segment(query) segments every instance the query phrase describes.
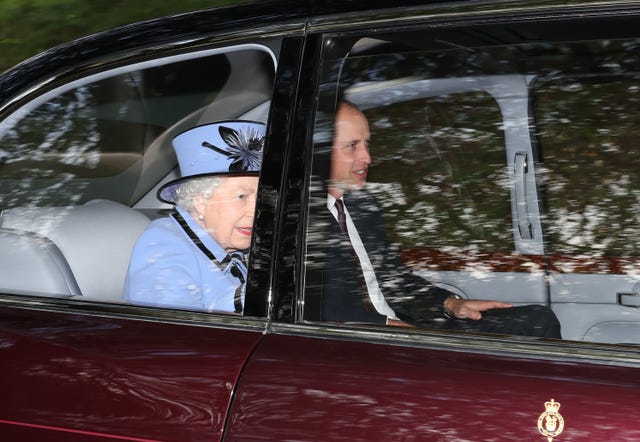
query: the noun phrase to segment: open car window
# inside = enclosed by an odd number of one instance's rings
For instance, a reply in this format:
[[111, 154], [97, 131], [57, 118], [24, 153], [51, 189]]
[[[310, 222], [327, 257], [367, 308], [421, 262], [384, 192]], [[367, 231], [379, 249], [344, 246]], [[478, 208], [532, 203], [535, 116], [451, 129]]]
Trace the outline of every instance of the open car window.
[[13, 250], [11, 255], [4, 253], [0, 267], [0, 290], [4, 293], [124, 303], [123, 290], [133, 246], [152, 221], [166, 216], [173, 206], [158, 199], [157, 192], [164, 185], [180, 176], [176, 154], [172, 145], [173, 138], [189, 129], [217, 121], [244, 120], [266, 125], [281, 39], [262, 38], [259, 44], [249, 41], [218, 47], [127, 62], [108, 60], [86, 76], [60, 76], [46, 89], [34, 91], [31, 99], [0, 121], [0, 239], [4, 250]]

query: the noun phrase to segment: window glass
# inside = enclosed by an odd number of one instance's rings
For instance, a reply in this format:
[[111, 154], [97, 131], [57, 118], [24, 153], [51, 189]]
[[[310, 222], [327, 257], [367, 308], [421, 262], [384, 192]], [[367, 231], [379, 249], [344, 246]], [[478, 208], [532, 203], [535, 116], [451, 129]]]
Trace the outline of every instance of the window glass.
[[640, 324], [638, 294], [640, 290], [640, 263], [638, 246], [640, 186], [638, 175], [640, 156], [637, 145], [640, 103], [638, 95], [639, 71], [637, 52], [638, 40], [598, 40], [574, 45], [584, 63], [582, 70], [576, 66], [568, 72], [558, 72], [531, 82], [532, 106], [536, 122], [535, 133], [541, 164], [538, 178], [541, 202], [544, 206], [545, 246], [548, 262], [550, 301], [564, 327], [563, 335], [568, 339], [617, 343], [640, 343], [638, 328]]
[[636, 145], [640, 136], [640, 76], [612, 77], [596, 76], [543, 82], [535, 88], [535, 100], [538, 117], [538, 137], [542, 151], [548, 184], [545, 188], [548, 207], [548, 240], [552, 253], [568, 256], [588, 255], [618, 257], [625, 256], [640, 257], [640, 152]]
[[[4, 252], [0, 257], [0, 292], [5, 293], [104, 301], [194, 310], [242, 313], [248, 256], [264, 137], [280, 40], [264, 38], [260, 44], [249, 42], [148, 60], [77, 78], [41, 93], [0, 122], [0, 243]], [[197, 132], [180, 154], [176, 138], [181, 134]], [[223, 174], [220, 179], [197, 180], [192, 176], [213, 173]], [[251, 174], [240, 178], [229, 178], [229, 171]], [[186, 190], [185, 182], [197, 182]], [[192, 151], [202, 156], [190, 158]]]
[[[0, 189], [0, 207], [81, 204], [94, 198], [105, 198], [132, 205], [150, 189], [161, 174], [167, 174], [176, 164], [169, 145], [158, 146], [158, 138], [167, 130], [184, 119], [207, 109], [208, 118], [224, 119], [237, 117], [268, 100], [274, 75], [274, 54], [264, 47], [245, 45], [233, 49], [214, 50], [199, 56], [192, 55], [159, 60], [96, 75], [64, 86], [39, 98], [0, 123]], [[144, 166], [154, 161], [154, 171]], [[170, 156], [161, 162], [157, 155]]]
[[[312, 189], [317, 189], [310, 211], [305, 318], [365, 323], [366, 314], [350, 319], [348, 314], [331, 317], [326, 304], [336, 290], [333, 283], [334, 278], [351, 293], [365, 288], [378, 314], [381, 297], [387, 300], [396, 296], [419, 297], [424, 300], [433, 282], [441, 289], [440, 295], [458, 294], [493, 300], [502, 293], [504, 301], [541, 303], [544, 299], [541, 287], [542, 271], [530, 257], [521, 255], [523, 239], [514, 229], [516, 211], [512, 202], [514, 157], [523, 151], [526, 157], [533, 158], [529, 140], [519, 128], [528, 124], [526, 78], [483, 54], [448, 48], [440, 50], [411, 50], [389, 41], [358, 39], [347, 58], [338, 58], [325, 69], [327, 95], [321, 96], [316, 129], [315, 175]], [[362, 282], [352, 283], [354, 272], [340, 268], [348, 260], [336, 253], [332, 246], [332, 218], [325, 214], [331, 210], [334, 183], [343, 179], [335, 173], [335, 164], [342, 160], [334, 154], [354, 142], [350, 148], [351, 162], [338, 167], [347, 167], [351, 182], [339, 191], [361, 239], [355, 239], [355, 267], [364, 266]], [[340, 140], [339, 125], [332, 120], [345, 101], [356, 107], [366, 122], [366, 150], [358, 147], [359, 138]], [[444, 319], [442, 305], [435, 303], [422, 308], [431, 309], [429, 324], [438, 327]], [[509, 290], [525, 280], [528, 291], [514, 296]], [[509, 50], [493, 47], [492, 57], [510, 57]], [[367, 196], [357, 208], [348, 199], [363, 194]], [[363, 231], [356, 218], [366, 211], [364, 225], [372, 231]], [[352, 299], [349, 304], [329, 308], [347, 310], [357, 301]], [[515, 139], [518, 148], [509, 148], [506, 138]], [[395, 36], [416, 42], [415, 34]], [[508, 275], [507, 287], [496, 274]], [[344, 238], [333, 241], [338, 249]], [[528, 185], [525, 195], [535, 187]], [[487, 67], [483, 60], [492, 60]], [[347, 238], [353, 242], [352, 231]]]
[[390, 239], [404, 249], [419, 248], [456, 248], [462, 250], [493, 250], [509, 253], [514, 247], [511, 232], [511, 213], [509, 203], [509, 189], [500, 112], [496, 101], [486, 92], [470, 92], [408, 101], [364, 111], [371, 125], [371, 172], [368, 178], [369, 186], [384, 210], [385, 222]]
[[[638, 40], [595, 38], [565, 42], [548, 27], [506, 25], [432, 31], [379, 32], [374, 36], [328, 36], [315, 124], [313, 168], [308, 222], [304, 320], [395, 325], [397, 320], [417, 327], [537, 336], [536, 331], [512, 328], [519, 321], [557, 329], [546, 337], [619, 343], [638, 342], [638, 278], [639, 184], [637, 176], [639, 157], [634, 141], [638, 136]], [[461, 305], [467, 300], [502, 301], [517, 307], [485, 311], [481, 321], [462, 320], [446, 306]], [[499, 327], [478, 325], [498, 316]]]

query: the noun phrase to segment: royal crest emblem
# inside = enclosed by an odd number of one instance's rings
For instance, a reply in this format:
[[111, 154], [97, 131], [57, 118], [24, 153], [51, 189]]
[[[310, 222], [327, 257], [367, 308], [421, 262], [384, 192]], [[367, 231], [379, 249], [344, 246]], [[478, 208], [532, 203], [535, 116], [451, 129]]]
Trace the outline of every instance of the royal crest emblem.
[[561, 434], [564, 428], [564, 419], [558, 412], [561, 404], [552, 399], [548, 402], [545, 402], [545, 411], [539, 416], [538, 423], [538, 430], [542, 435], [547, 437], [547, 442], [552, 442], [553, 438]]

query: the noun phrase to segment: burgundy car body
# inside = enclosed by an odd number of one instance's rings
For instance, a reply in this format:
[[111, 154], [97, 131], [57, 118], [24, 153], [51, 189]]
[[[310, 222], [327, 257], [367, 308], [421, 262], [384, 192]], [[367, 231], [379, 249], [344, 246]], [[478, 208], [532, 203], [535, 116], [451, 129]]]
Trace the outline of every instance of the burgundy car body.
[[640, 352], [632, 345], [513, 338], [460, 332], [426, 331], [359, 325], [326, 324], [304, 319], [304, 242], [311, 150], [320, 56], [327, 33], [338, 37], [353, 31], [397, 30], [423, 23], [433, 28], [447, 24], [520, 21], [619, 17], [640, 22], [640, 2], [519, 2], [328, 1], [297, 3], [275, 1], [218, 9], [151, 21], [95, 35], [51, 50], [0, 75], [0, 116], [1, 120], [32, 99], [71, 78], [97, 70], [93, 62], [124, 64], [128, 57], [151, 57], [157, 51], [193, 50], [209, 42], [265, 33], [282, 39], [271, 104], [244, 316], [206, 313], [10, 293], [0, 295], [0, 441], [175, 441], [260, 440], [319, 441], [423, 440], [448, 441], [547, 440], [539, 428], [546, 402], [557, 401], [564, 429], [553, 441], [640, 439], [640, 426], [633, 418], [640, 403]]

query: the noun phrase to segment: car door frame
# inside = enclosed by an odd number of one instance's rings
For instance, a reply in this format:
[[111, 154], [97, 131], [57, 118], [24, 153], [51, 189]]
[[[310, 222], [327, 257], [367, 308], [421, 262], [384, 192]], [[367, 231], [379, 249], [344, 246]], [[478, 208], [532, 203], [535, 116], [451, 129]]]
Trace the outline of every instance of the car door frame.
[[[245, 363], [264, 336], [268, 326], [272, 268], [268, 264], [253, 272], [246, 294], [248, 308], [245, 317], [228, 315], [85, 301], [81, 299], [44, 298], [25, 295], [0, 294], [0, 337], [2, 356], [3, 390], [11, 393], [0, 409], [0, 433], [8, 439], [84, 440], [89, 436], [134, 440], [222, 439], [229, 405]], [[213, 10], [145, 22], [134, 32], [131, 27], [120, 28], [68, 44], [25, 63], [0, 78], [0, 84], [12, 84], [0, 92], [1, 115], [7, 115], [34, 97], [72, 78], [113, 66], [112, 50], [123, 64], [141, 58], [145, 59], [169, 52], [186, 51], [252, 37], [291, 36], [299, 42], [307, 21], [302, 11], [281, 13], [282, 24], [273, 25], [274, 8], [267, 6], [260, 15], [247, 15], [251, 8]], [[277, 212], [282, 168], [276, 167], [272, 173], [265, 173], [263, 180], [271, 192], [262, 192], [258, 206], [261, 215]], [[253, 251], [268, 260], [277, 245], [273, 217], [270, 224], [263, 218], [257, 225]], [[270, 134], [276, 155], [280, 152], [276, 134], [286, 133], [286, 120], [280, 119]], [[290, 101], [296, 89], [276, 86], [281, 104]], [[44, 65], [49, 65], [48, 78], [40, 77]], [[224, 23], [217, 30], [210, 25], [224, 19]], [[67, 397], [58, 393], [62, 387], [68, 392]], [[288, 57], [295, 65], [296, 53]], [[260, 266], [260, 257], [251, 265]], [[49, 392], [40, 398], [38, 392]]]
[[[606, 397], [615, 390], [615, 394], [637, 390], [640, 386], [637, 380], [640, 356], [635, 348], [584, 343], [506, 338], [453, 332], [415, 331], [400, 328], [326, 323], [304, 319], [306, 228], [310, 181], [317, 77], [324, 32], [339, 32], [367, 26], [403, 26], [405, 19], [395, 11], [386, 15], [378, 12], [346, 17], [313, 18], [305, 41], [300, 80], [293, 117], [294, 125], [287, 149], [291, 155], [279, 213], [285, 216], [273, 290], [273, 317], [267, 335], [247, 365], [233, 403], [225, 440], [239, 440], [262, 437], [303, 440], [331, 439], [370, 440], [372, 434], [385, 438], [402, 437], [403, 422], [390, 424], [390, 410], [406, 410], [407, 402], [394, 403], [394, 396], [417, 387], [409, 378], [425, 376], [429, 367], [440, 366], [443, 370], [434, 375], [431, 389], [416, 388], [417, 395], [411, 398], [428, 411], [424, 419], [430, 422], [441, 414], [449, 416], [457, 407], [452, 403], [462, 396], [466, 401], [499, 404], [495, 409], [479, 407], [475, 419], [467, 416], [442, 421], [440, 428], [430, 427], [426, 434], [442, 437], [495, 438], [499, 434], [518, 439], [541, 437], [535, 423], [544, 413], [544, 403], [554, 397], [565, 405], [572, 427], [565, 430], [568, 437], [608, 437], [611, 428], [598, 422], [614, 422], [622, 438], [636, 431], [617, 410], [598, 410], [598, 420], [588, 419], [595, 414], [590, 406], [581, 406], [587, 386], [601, 386], [585, 394]], [[508, 417], [516, 410], [519, 429], [513, 429], [507, 424], [497, 429], [484, 420], [488, 415], [506, 417], [503, 422], [516, 423]], [[521, 7], [521, 17], [550, 18], [556, 16], [541, 9]], [[498, 379], [519, 379], [503, 401], [495, 395], [503, 388]], [[469, 400], [467, 389], [455, 390], [462, 385], [482, 385], [482, 392]], [[634, 394], [624, 394], [622, 409], [631, 410], [635, 407]], [[398, 381], [392, 394], [376, 394], [386, 391], [384, 383]], [[478, 11], [478, 20], [494, 17], [498, 12]], [[456, 13], [443, 18], [436, 15], [434, 21], [461, 20]], [[432, 398], [445, 398], [441, 406], [433, 406]], [[356, 366], [367, 371], [361, 376], [352, 369]], [[478, 364], [469, 362], [486, 356], [487, 360]], [[414, 366], [406, 362], [425, 356]], [[268, 401], [258, 400], [265, 394], [271, 395]], [[501, 13], [509, 16], [513, 11], [508, 8]], [[576, 6], [575, 15], [585, 12]], [[496, 376], [492, 381], [485, 375], [489, 373]], [[372, 382], [360, 382], [364, 379], [376, 379]]]

